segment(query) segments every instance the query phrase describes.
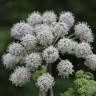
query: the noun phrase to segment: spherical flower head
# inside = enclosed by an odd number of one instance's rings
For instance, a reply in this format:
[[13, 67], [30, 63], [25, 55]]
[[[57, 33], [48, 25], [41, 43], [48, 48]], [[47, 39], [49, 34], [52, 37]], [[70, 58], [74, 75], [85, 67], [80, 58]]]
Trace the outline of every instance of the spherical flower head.
[[21, 86], [25, 84], [30, 80], [31, 74], [30, 70], [28, 68], [24, 67], [19, 67], [13, 71], [15, 72], [13, 73], [12, 73], [9, 79], [11, 82], [12, 80], [12, 84], [15, 84], [17, 86]]
[[92, 54], [91, 46], [87, 43], [85, 42], [81, 42], [83, 43], [79, 43], [76, 47], [75, 45], [75, 55], [80, 58], [84, 58], [89, 55]]
[[11, 29], [11, 36], [15, 38], [15, 39], [19, 39], [20, 40], [24, 35], [29, 34], [33, 34], [33, 27], [32, 27], [26, 23], [24, 22], [19, 22], [21, 23], [17, 23], [14, 25], [13, 26]]
[[55, 13], [52, 11], [46, 11], [45, 13], [44, 11], [42, 18], [44, 23], [46, 23], [50, 25], [51, 24], [54, 22], [56, 22], [57, 17]]
[[64, 39], [60, 39], [58, 42], [57, 47], [59, 51], [63, 54], [67, 53], [70, 54], [74, 54], [75, 47], [76, 47], [78, 43], [74, 41], [71, 41], [73, 40], [66, 38], [62, 38]]
[[4, 66], [8, 69], [12, 69], [18, 62], [19, 64], [19, 62], [21, 58], [18, 56], [11, 55], [10, 53], [6, 53], [8, 54], [4, 54], [3, 57], [2, 56]]
[[38, 42], [42, 45], [47, 46], [52, 44], [54, 37], [50, 29], [44, 28], [44, 30], [43, 28], [41, 32], [38, 32], [37, 37], [36, 35]]
[[57, 22], [53, 28], [53, 31], [55, 36], [63, 37], [68, 34], [68, 30], [69, 30], [66, 24], [62, 22], [58, 22], [58, 24]]
[[56, 47], [50, 46], [44, 50], [43, 55], [43, 59], [48, 63], [52, 63], [56, 61], [59, 57], [59, 54], [58, 49], [54, 48]]
[[60, 14], [59, 21], [61, 22], [65, 22], [63, 23], [67, 24], [67, 25], [70, 29], [73, 25], [75, 21], [74, 18], [73, 14], [70, 12], [63, 12]]
[[28, 67], [31, 71], [35, 71], [42, 63], [42, 59], [39, 53], [31, 53], [30, 55], [26, 56], [25, 61], [26, 67]]
[[12, 55], [19, 56], [24, 54], [25, 52], [23, 51], [25, 51], [23, 46], [19, 43], [13, 43], [11, 44], [10, 44], [8, 48], [8, 52], [12, 54]]
[[42, 90], [46, 92], [48, 91], [48, 89], [52, 88], [54, 85], [54, 79], [49, 73], [46, 73], [42, 74], [42, 75], [38, 77], [36, 85], [38, 86], [36, 87], [38, 87]]
[[84, 64], [88, 67], [94, 71], [96, 71], [96, 55], [94, 54], [89, 55], [87, 56]]
[[28, 50], [30, 50], [36, 47], [37, 40], [35, 36], [29, 34], [25, 35], [23, 38], [22, 36], [21, 42], [24, 47]]
[[58, 75], [65, 77], [67, 77], [71, 74], [73, 73], [73, 67], [72, 63], [68, 60], [67, 59], [65, 60], [61, 60], [57, 66], [57, 69], [59, 73]]
[[35, 24], [40, 24], [42, 22], [42, 18], [41, 14], [37, 11], [38, 12], [32, 12], [30, 16], [29, 14], [29, 17], [27, 19], [28, 24], [32, 26], [37, 25]]
[[88, 23], [81, 22], [83, 23], [80, 22], [79, 24], [75, 25], [74, 31], [75, 29], [75, 34], [81, 41], [92, 42], [93, 42], [93, 36], [91, 28], [86, 24]]

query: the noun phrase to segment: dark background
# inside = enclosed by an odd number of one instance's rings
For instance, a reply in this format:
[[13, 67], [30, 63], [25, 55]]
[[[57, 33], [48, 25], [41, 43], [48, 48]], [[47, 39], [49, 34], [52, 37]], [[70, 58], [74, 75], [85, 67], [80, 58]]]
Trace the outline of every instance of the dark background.
[[[12, 38], [10, 36], [10, 29], [14, 23], [19, 22], [21, 20], [25, 20], [25, 19], [28, 15], [30, 13], [35, 10], [36, 11], [44, 12], [44, 11], [48, 10], [52, 10], [56, 12], [57, 14], [62, 11], [71, 11], [73, 12], [75, 16], [77, 21], [87, 21], [88, 23], [91, 27], [93, 31], [94, 35], [95, 35], [96, 26], [95, 28], [96, 22], [96, 0], [0, 0], [0, 57], [1, 59], [2, 54], [5, 52], [8, 45], [12, 40]], [[10, 70], [6, 70], [2, 63], [2, 60], [0, 59], [0, 96], [37, 96], [37, 90], [35, 86], [33, 81], [28, 83], [28, 84], [20, 88], [18, 87], [13, 86], [9, 80], [7, 79], [9, 78]], [[55, 96], [59, 96], [59, 93], [64, 91], [67, 87], [72, 85], [73, 84], [71, 80], [70, 79], [66, 80], [60, 79], [56, 79], [56, 84], [54, 88]], [[96, 52], [95, 49], [95, 41], [93, 44], [94, 48], [93, 51]], [[75, 60], [72, 62], [77, 63]]]

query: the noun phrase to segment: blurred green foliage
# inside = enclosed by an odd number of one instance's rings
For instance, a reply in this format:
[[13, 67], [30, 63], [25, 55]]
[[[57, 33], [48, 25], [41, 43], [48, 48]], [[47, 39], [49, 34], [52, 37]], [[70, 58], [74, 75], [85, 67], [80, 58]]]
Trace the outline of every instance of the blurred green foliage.
[[68, 10], [73, 12], [77, 18], [77, 19], [87, 21], [88, 21], [90, 25], [91, 24], [95, 26], [96, 16], [96, 0], [0, 0], [0, 25], [3, 26], [4, 25], [8, 26], [12, 26], [10, 25], [21, 20], [24, 20], [27, 15], [32, 12], [32, 11], [37, 10], [42, 12], [46, 10], [53, 10], [57, 13], [61, 11], [66, 11]]
[[[8, 80], [10, 72], [10, 70], [6, 70], [2, 63], [2, 56], [4, 52], [5, 54], [8, 44], [13, 40], [10, 36], [10, 29], [14, 23], [18, 22], [21, 20], [27, 20], [25, 19], [33, 10], [43, 12], [46, 10], [54, 10], [57, 14], [62, 11], [72, 11], [75, 15], [77, 21], [87, 21], [89, 25], [90, 25], [92, 29], [94, 34], [95, 34], [96, 14], [96, 0], [0, 0], [0, 96], [37, 96], [38, 90], [35, 86], [33, 81], [28, 83], [28, 84], [21, 88], [13, 86], [9, 80]], [[56, 79], [56, 85], [54, 86], [54, 90], [55, 96], [59, 96], [60, 91], [61, 92], [64, 92], [65, 89], [66, 91], [68, 87], [73, 86], [73, 80], [71, 80], [70, 78], [66, 80], [64, 79]], [[95, 43], [93, 44], [94, 48], [93, 51], [96, 52], [95, 47], [96, 49], [96, 45]], [[75, 59], [70, 58], [68, 58], [73, 60], [75, 64], [78, 63]], [[56, 72], [55, 74], [57, 74]]]

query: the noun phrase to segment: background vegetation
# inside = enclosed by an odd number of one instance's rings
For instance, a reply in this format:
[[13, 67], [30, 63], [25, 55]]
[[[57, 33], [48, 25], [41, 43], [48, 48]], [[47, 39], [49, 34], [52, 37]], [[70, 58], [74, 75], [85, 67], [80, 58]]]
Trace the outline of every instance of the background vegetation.
[[[96, 32], [95, 34], [96, 26], [96, 0], [0, 0], [0, 96], [37, 96], [37, 89], [35, 87], [34, 82], [30, 82], [26, 85], [20, 88], [21, 87], [16, 87], [12, 85], [10, 81], [8, 80], [10, 72], [9, 70], [6, 70], [2, 63], [1, 56], [2, 58], [2, 55], [5, 51], [7, 46], [12, 40], [12, 38], [10, 36], [10, 29], [14, 23], [19, 22], [21, 20], [25, 20], [25, 19], [28, 15], [30, 13], [35, 10], [35, 11], [39, 10], [37, 11], [43, 12], [47, 10], [53, 10], [57, 13], [61, 12], [62, 11], [71, 11], [75, 14], [76, 20], [81, 21], [87, 21], [88, 23], [91, 27], [95, 36]], [[63, 92], [65, 90], [70, 86], [73, 84], [69, 77], [69, 79], [68, 80], [58, 79], [56, 80], [56, 84], [54, 88], [55, 96], [59, 96], [59, 92]], [[95, 41], [93, 45], [94, 47], [93, 51], [96, 53], [95, 45], [96, 47]], [[76, 64], [77, 62], [74, 60], [72, 61]]]

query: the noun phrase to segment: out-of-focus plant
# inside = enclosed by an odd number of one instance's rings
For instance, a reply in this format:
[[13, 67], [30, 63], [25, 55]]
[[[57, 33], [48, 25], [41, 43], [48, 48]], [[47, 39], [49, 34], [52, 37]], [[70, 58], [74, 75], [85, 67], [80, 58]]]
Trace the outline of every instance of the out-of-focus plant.
[[[74, 55], [78, 58], [83, 58], [85, 61], [85, 65], [94, 71], [96, 70], [96, 55], [92, 53], [91, 42], [93, 42], [94, 37], [92, 33], [92, 31], [88, 24], [84, 22], [80, 22], [75, 25], [74, 28], [74, 33], [70, 32], [72, 27], [75, 23], [75, 18], [71, 12], [64, 12], [60, 13], [59, 17], [52, 11], [47, 11], [42, 14], [38, 12], [34, 12], [30, 15], [28, 17], [26, 21], [27, 22], [21, 21], [13, 25], [11, 29], [11, 36], [15, 38], [15, 42], [12, 43], [8, 46], [7, 53], [3, 55], [3, 60], [4, 66], [8, 69], [14, 69], [14, 70], [10, 76], [9, 80], [13, 82], [11, 83], [17, 86], [21, 86], [25, 84], [30, 80], [32, 80], [36, 81], [36, 85], [39, 89], [40, 90], [39, 95], [42, 96], [46, 96], [49, 89], [50, 91], [50, 96], [54, 95], [52, 88], [54, 86], [55, 82], [54, 77], [52, 76], [52, 72], [51, 65], [54, 63], [58, 63], [56, 62], [58, 59], [59, 63], [57, 65], [58, 75], [64, 78], [68, 78], [75, 70], [72, 68], [74, 67], [72, 63], [67, 59], [65, 59], [61, 58], [61, 55], [68, 54]], [[75, 82], [74, 82], [78, 89], [77, 91], [81, 94], [90, 92], [89, 86], [94, 89], [94, 87], [90, 84], [94, 84], [95, 87], [95, 81], [90, 80], [90, 76], [88, 75], [83, 75], [86, 77], [80, 78], [82, 77], [83, 72], [79, 73], [76, 74], [79, 74], [76, 78]], [[73, 89], [69, 89], [65, 94], [73, 95], [74, 94], [74, 90]], [[50, 64], [50, 70], [47, 69]], [[86, 92], [88, 88], [89, 92]]]

